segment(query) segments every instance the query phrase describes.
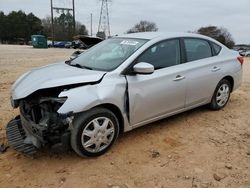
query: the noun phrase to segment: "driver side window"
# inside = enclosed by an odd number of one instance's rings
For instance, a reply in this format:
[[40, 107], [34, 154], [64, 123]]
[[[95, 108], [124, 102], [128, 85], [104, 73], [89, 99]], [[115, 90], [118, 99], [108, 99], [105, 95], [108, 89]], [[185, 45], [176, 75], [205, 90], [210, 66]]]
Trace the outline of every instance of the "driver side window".
[[137, 62], [144, 62], [152, 64], [154, 66], [155, 70], [172, 66], [180, 64], [181, 59], [180, 56], [180, 44], [178, 39], [173, 39], [171, 40], [167, 40], [156, 44], [151, 47], [144, 52], [137, 60]]

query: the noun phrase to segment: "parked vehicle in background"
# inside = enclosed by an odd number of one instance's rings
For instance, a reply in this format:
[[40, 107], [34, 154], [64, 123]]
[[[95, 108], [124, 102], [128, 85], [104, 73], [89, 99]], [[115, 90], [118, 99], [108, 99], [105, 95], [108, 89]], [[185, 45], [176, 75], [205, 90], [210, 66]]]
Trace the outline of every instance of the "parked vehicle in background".
[[92, 157], [102, 155], [111, 147], [121, 133], [126, 132], [149, 123], [207, 104], [213, 110], [219, 110], [225, 107], [229, 100], [231, 93], [239, 87], [242, 81], [242, 73], [243, 57], [239, 56], [238, 52], [229, 49], [220, 43], [208, 37], [189, 33], [164, 33], [150, 32], [131, 34], [112, 38], [104, 41], [83, 53], [73, 60], [50, 65], [27, 72], [16, 81], [12, 87], [10, 100], [14, 109], [19, 107], [20, 115], [10, 121], [6, 128], [9, 145], [18, 151], [28, 154], [32, 154], [38, 149], [47, 146], [67, 148], [71, 147], [78, 155]]
[[240, 50], [238, 51], [241, 56], [245, 56], [245, 54], [246, 50]]
[[250, 57], [250, 51], [246, 51], [244, 54], [244, 56], [249, 57]]
[[65, 44], [65, 48], [71, 48], [72, 46], [72, 42], [68, 42]]
[[74, 40], [73, 42], [72, 40], [72, 45], [70, 46], [74, 49], [81, 49], [84, 44], [79, 40]]
[[101, 38], [88, 36], [83, 35], [79, 35], [74, 37], [75, 39], [72, 43], [73, 48], [75, 49], [79, 48], [77, 49], [87, 49], [101, 42], [102, 40]]
[[52, 47], [52, 41], [51, 40], [47, 40], [47, 45], [49, 48]]
[[78, 35], [80, 36], [73, 37], [76, 39], [71, 42], [67, 41], [54, 41], [54, 45], [53, 47], [52, 42], [53, 41], [49, 40], [47, 42], [48, 47], [65, 48], [82, 49], [87, 49], [97, 44], [103, 40], [97, 37], [93, 37], [87, 36]]
[[240, 50], [238, 51], [241, 56], [243, 56], [250, 57], [250, 50]]
[[57, 41], [59, 42], [54, 42], [54, 46], [52, 47], [59, 48], [65, 48], [65, 45], [69, 42], [65, 41]]

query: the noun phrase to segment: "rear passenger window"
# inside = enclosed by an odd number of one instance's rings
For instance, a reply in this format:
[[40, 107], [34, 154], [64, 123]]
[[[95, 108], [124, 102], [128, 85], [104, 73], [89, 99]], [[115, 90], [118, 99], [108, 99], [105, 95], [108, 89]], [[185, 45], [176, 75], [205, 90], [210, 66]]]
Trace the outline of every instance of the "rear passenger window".
[[171, 40], [167, 40], [156, 44], [151, 47], [144, 52], [137, 60], [137, 62], [146, 62], [152, 64], [156, 70], [159, 69], [168, 67], [180, 64], [180, 46], [179, 39], [173, 39]]
[[214, 52], [215, 54], [213, 55], [218, 55], [219, 54], [221, 50], [221, 46], [218, 45], [212, 42], [213, 43], [211, 43], [214, 50]]
[[197, 60], [207, 58], [212, 56], [212, 52], [211, 48], [209, 44], [206, 40], [198, 39], [184, 39], [185, 47], [186, 48], [187, 60], [188, 62]]

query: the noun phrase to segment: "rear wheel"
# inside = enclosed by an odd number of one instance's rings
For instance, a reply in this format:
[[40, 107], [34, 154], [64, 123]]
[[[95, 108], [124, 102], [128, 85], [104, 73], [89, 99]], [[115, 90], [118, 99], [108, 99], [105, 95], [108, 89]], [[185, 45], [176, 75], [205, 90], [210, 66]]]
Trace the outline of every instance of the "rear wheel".
[[76, 116], [73, 123], [73, 128], [71, 136], [71, 144], [73, 149], [78, 155], [82, 156], [87, 156], [92, 157], [99, 156], [105, 153], [112, 145], [115, 141], [119, 133], [119, 125], [118, 121], [116, 117], [110, 110], [103, 108], [95, 108], [82, 114]]
[[210, 108], [214, 110], [218, 110], [224, 108], [226, 105], [230, 97], [230, 95], [232, 88], [230, 87], [232, 87], [229, 81], [225, 79], [222, 79], [217, 86], [213, 95], [213, 97], [210, 104]]

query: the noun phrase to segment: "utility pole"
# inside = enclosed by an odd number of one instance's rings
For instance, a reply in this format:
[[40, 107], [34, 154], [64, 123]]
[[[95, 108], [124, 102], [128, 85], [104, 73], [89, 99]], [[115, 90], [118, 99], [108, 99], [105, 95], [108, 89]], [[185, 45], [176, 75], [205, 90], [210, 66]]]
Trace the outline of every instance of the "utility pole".
[[110, 31], [109, 14], [108, 4], [109, 0], [100, 0], [102, 1], [100, 15], [98, 29], [98, 34], [97, 32], [98, 37], [104, 38], [104, 39], [111, 36]]
[[64, 11], [70, 12], [71, 10], [73, 13], [73, 35], [75, 35], [75, 2], [76, 1], [72, 0], [72, 8], [68, 8], [56, 7], [53, 6], [53, 0], [49, 0], [51, 1], [51, 19], [52, 31], [51, 36], [52, 34], [52, 46], [54, 46], [55, 35], [54, 24], [54, 19], [53, 12], [54, 10], [58, 12], [61, 11], [64, 13]]
[[74, 0], [72, 0], [72, 5], [73, 3], [72, 7], [73, 5], [73, 33], [75, 36], [75, 4]]
[[92, 36], [93, 35], [92, 30], [93, 32], [92, 27], [92, 25], [93, 21], [92, 23], [93, 14], [91, 13], [90, 17], [91, 15], [91, 26], [90, 31], [91, 31], [90, 35]]
[[52, 38], [52, 46], [54, 46], [54, 25], [53, 12], [53, 4], [52, 0], [51, 1], [51, 22], [52, 28], [51, 26], [52, 30], [52, 34], [51, 32]]

